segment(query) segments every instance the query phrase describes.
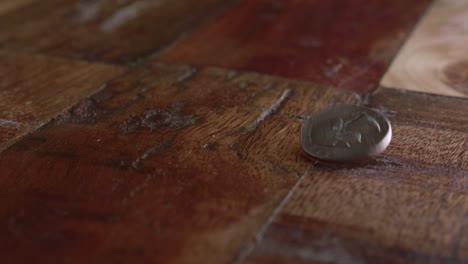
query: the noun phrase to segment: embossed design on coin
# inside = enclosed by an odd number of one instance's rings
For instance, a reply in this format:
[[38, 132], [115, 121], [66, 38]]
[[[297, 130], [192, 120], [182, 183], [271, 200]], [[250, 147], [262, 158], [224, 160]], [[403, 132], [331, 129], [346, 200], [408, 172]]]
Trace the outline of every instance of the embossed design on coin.
[[383, 114], [366, 107], [351, 105], [339, 105], [318, 114], [305, 118], [301, 133], [301, 144], [304, 151], [309, 155], [321, 160], [336, 161], [345, 161], [362, 159], [383, 152], [390, 143], [392, 134], [390, 122]]

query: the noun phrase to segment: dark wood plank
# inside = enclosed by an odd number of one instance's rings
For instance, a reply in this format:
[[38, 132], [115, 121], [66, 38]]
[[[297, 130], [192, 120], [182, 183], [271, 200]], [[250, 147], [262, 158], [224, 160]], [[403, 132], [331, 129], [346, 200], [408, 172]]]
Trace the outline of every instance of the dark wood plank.
[[184, 0], [175, 1], [165, 0], [143, 0], [115, 1], [107, 0], [89, 1], [75, 0], [71, 1], [53, 0], [36, 1], [22, 8], [0, 17], [0, 46], [10, 49], [74, 58], [96, 61], [127, 63], [137, 63], [141, 58], [158, 51], [169, 44], [183, 33], [189, 30], [202, 20], [208, 17], [230, 1], [220, 0], [202, 0], [198, 1]]
[[247, 258], [247, 263], [467, 263], [468, 259], [468, 115], [468, 101], [460, 99], [387, 89], [382, 89], [370, 99], [372, 105], [384, 109], [390, 115], [394, 130], [394, 138], [387, 152], [365, 163], [353, 166], [317, 164], [299, 183], [281, 211], [264, 234], [263, 239]]
[[158, 56], [161, 61], [182, 62], [204, 65], [215, 65], [262, 72], [286, 77], [304, 79], [337, 87], [363, 92], [372, 91], [377, 87], [380, 79], [393, 56], [431, 0], [406, 1], [402, 0], [382, 0], [376, 1], [354, 0], [315, 1], [303, 0], [287, 1], [265, 0], [241, 0], [238, 4], [213, 22], [203, 26]]
[[36, 259], [53, 262], [87, 263], [91, 262], [222, 263], [234, 259], [246, 241], [252, 240], [285, 194], [310, 165], [309, 161], [302, 158], [298, 141], [300, 124], [297, 117], [309, 111], [315, 111], [335, 102], [355, 102], [359, 99], [354, 94], [314, 85], [251, 73], [241, 73], [219, 69], [155, 64], [142, 66], [112, 81], [104, 90], [74, 107], [43, 128], [26, 137], [0, 155], [0, 192], [2, 196], [0, 210], [0, 249], [10, 260], [30, 262]]
[[36, 0], [2, 0], [0, 3], [0, 15], [6, 14], [7, 13], [13, 10], [17, 9], [34, 1], [38, 1]]
[[468, 98], [468, 45], [466, 45], [468, 38], [467, 22], [468, 20], [468, 1], [458, 1], [443, 0], [436, 1], [421, 21], [396, 58], [380, 83], [384, 86], [438, 94]]
[[99, 64], [50, 58], [42, 56], [19, 54], [0, 50], [0, 151], [12, 144], [23, 135], [29, 133], [58, 115], [82, 99], [99, 90], [110, 79], [123, 71], [120, 67]]

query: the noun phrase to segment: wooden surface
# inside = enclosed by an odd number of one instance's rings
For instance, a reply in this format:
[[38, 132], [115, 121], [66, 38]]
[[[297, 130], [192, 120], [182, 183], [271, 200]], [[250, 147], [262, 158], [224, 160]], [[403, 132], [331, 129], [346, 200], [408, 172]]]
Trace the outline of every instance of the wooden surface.
[[31, 2], [35, 1], [37, 0], [5, 0], [0, 2], [0, 15], [5, 14], [13, 10], [21, 7]]
[[468, 102], [464, 100], [399, 91], [391, 89], [381, 89], [370, 98], [371, 105], [385, 110], [391, 118], [394, 132], [392, 143], [385, 153], [365, 163], [353, 166], [318, 164], [302, 177], [289, 198], [263, 235], [263, 239], [247, 257], [248, 263], [468, 263], [468, 187], [466, 179], [468, 173]]
[[[289, 189], [311, 164], [302, 156], [298, 145], [299, 119], [294, 117], [322, 108], [331, 103], [357, 102], [354, 95], [322, 87], [254, 74], [235, 74], [227, 70], [153, 64], [145, 65], [114, 80], [102, 91], [66, 112], [44, 128], [24, 138], [0, 156], [0, 189], [5, 194], [0, 211], [1, 225], [9, 227], [0, 234], [1, 249], [22, 262], [30, 262], [37, 258], [50, 262], [69, 261], [75, 263], [87, 262], [91, 259], [114, 261], [167, 263], [171, 262], [218, 263], [234, 259], [242, 246], [251, 239]], [[87, 254], [77, 254], [83, 250]]]
[[313, 1], [303, 0], [285, 1], [263, 0], [241, 0], [234, 7], [214, 21], [206, 24], [158, 56], [161, 61], [221, 66], [269, 73], [291, 78], [305, 79], [319, 83], [360, 92], [366, 92], [375, 90], [391, 59], [428, 4], [429, 0], [408, 1], [404, 0], [383, 0], [375, 1], [355, 0]]
[[468, 97], [468, 44], [468, 2], [456, 0], [443, 0], [436, 1], [432, 7], [419, 24], [386, 74], [382, 81], [382, 85], [389, 87], [394, 87], [423, 92], [462, 97]]
[[122, 72], [121, 68], [113, 66], [75, 61], [69, 61], [41, 56], [13, 53], [0, 50], [0, 151], [6, 148], [22, 136], [46, 123], [51, 119], [97, 90], [103, 87], [108, 80]]
[[[321, 1], [213, 0], [191, 1], [109, 1], [10, 1], [0, 3], [0, 213], [0, 263], [458, 263], [468, 263], [467, 195], [468, 183], [468, 99], [435, 95], [381, 87], [373, 92], [398, 49], [428, 6], [429, 0], [407, 1]], [[393, 139], [388, 150], [381, 155], [357, 164], [326, 164], [306, 157], [299, 146], [299, 132], [304, 115], [341, 102], [369, 105], [385, 113], [393, 124]], [[463, 70], [444, 70], [442, 75], [460, 90], [466, 80]], [[462, 47], [460, 38], [447, 38], [443, 47]], [[434, 5], [421, 24], [442, 6], [456, 3], [443, 1]], [[460, 17], [449, 24], [461, 32], [467, 21]], [[461, 15], [465, 7], [460, 0], [459, 7], [451, 9]], [[455, 69], [464, 67], [464, 60], [458, 60]], [[219, 65], [223, 68], [192, 65]]]
[[[15, 10], [0, 17], [0, 47], [27, 52], [41, 53], [56, 56], [97, 61], [135, 64], [145, 57], [164, 48], [181, 35], [197, 25], [199, 21], [205, 19], [229, 2], [229, 0], [179, 0], [175, 1], [165, 0], [140, 0], [114, 1], [108, 0], [82, 1], [42, 0], [33, 2], [29, 5]], [[5, 2], [14, 2], [18, 0], [8, 0]]]

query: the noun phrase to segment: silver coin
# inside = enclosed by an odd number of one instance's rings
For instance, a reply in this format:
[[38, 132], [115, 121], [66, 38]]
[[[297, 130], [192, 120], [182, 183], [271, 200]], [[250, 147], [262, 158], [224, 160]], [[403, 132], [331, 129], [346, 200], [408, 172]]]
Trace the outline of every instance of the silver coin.
[[392, 133], [390, 122], [383, 114], [369, 108], [355, 105], [337, 105], [318, 114], [307, 117], [304, 121], [301, 133], [301, 144], [304, 151], [309, 155], [320, 160], [335, 161], [349, 161], [363, 159], [376, 154], [383, 152], [387, 147], [391, 141]]

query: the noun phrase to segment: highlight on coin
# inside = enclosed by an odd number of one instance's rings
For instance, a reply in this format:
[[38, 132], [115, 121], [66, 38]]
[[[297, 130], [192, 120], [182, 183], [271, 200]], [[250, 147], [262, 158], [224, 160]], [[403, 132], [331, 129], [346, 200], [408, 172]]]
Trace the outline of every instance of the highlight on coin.
[[365, 159], [373, 155], [381, 154], [387, 147], [390, 143], [392, 135], [392, 131], [390, 122], [386, 116], [379, 112], [370, 108], [356, 105], [343, 104], [332, 107], [316, 114], [306, 117], [302, 127], [300, 139], [302, 148], [306, 154], [319, 160], [330, 161], [352, 161]]

